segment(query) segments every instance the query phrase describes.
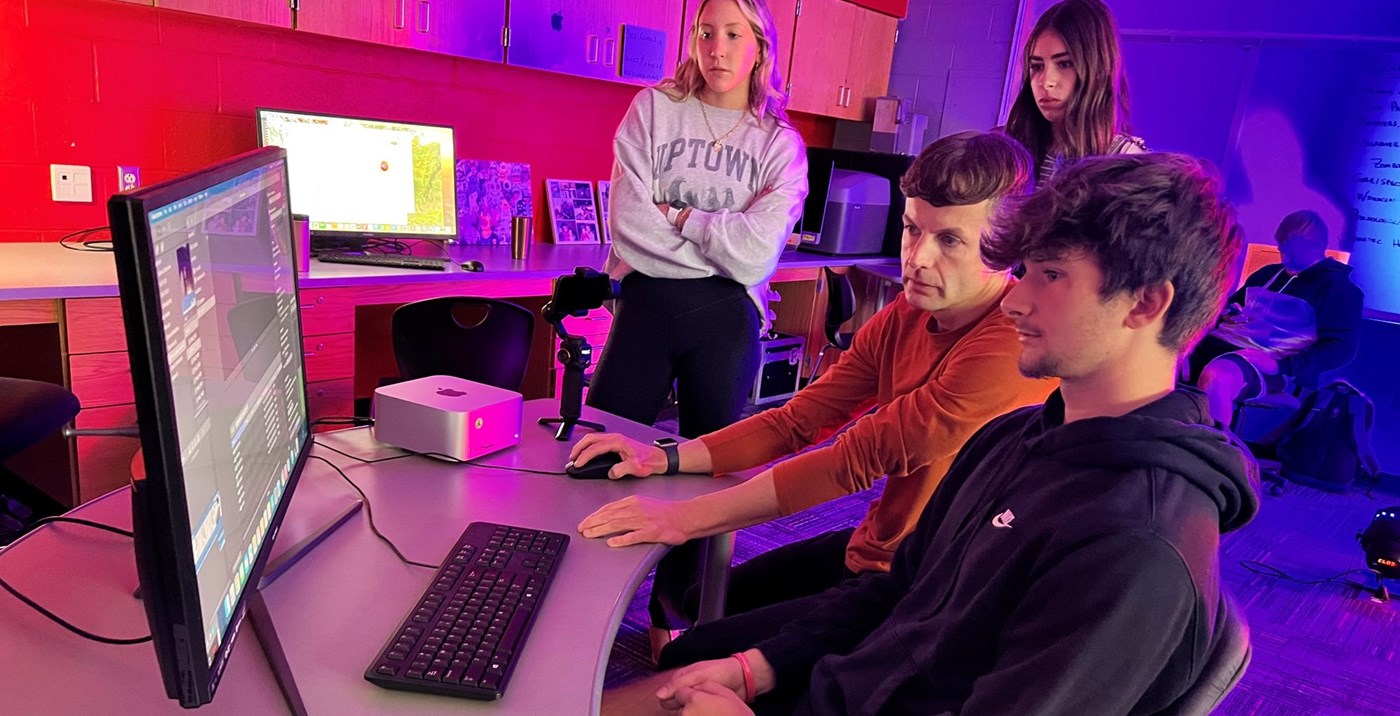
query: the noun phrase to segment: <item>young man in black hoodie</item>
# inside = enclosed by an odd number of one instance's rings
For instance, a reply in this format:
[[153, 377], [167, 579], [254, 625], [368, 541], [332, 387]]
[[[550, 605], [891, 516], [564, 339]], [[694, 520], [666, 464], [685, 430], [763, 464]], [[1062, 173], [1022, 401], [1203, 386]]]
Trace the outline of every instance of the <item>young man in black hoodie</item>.
[[[1242, 238], [1216, 178], [1196, 160], [1175, 154], [1093, 157], [1066, 169], [983, 238], [984, 259], [996, 269], [1024, 262], [1026, 274], [1002, 302], [1022, 341], [1021, 371], [1029, 376], [1059, 376], [1062, 387], [1042, 406], [1015, 411], [992, 421], [965, 445], [912, 533], [897, 550], [890, 573], [860, 576], [824, 593], [806, 616], [732, 656], [721, 654], [604, 698], [604, 710], [623, 714], [678, 707], [688, 714], [728, 714], [765, 713], [840, 714], [1150, 714], [1166, 708], [1195, 682], [1213, 649], [1220, 601], [1218, 535], [1247, 523], [1257, 510], [1252, 461], [1209, 417], [1202, 394], [1175, 386], [1175, 363], [1214, 318], [1222, 305]], [[696, 631], [735, 629], [736, 620], [762, 618], [760, 610], [698, 627]]]
[[[1282, 220], [1275, 234], [1282, 261], [1255, 270], [1229, 299], [1215, 327], [1192, 352], [1189, 360], [1190, 378], [1207, 393], [1213, 417], [1228, 425], [1236, 402], [1287, 390], [1289, 381], [1301, 388], [1316, 389], [1320, 373], [1343, 367], [1356, 356], [1364, 293], [1350, 279], [1351, 267], [1326, 256], [1328, 241], [1327, 227], [1317, 213], [1305, 210], [1291, 213]], [[1315, 340], [1293, 341], [1287, 326], [1272, 325], [1280, 315], [1293, 315]], [[1256, 338], [1278, 343], [1272, 347], [1252, 345]], [[1296, 347], [1284, 343], [1290, 341], [1302, 344]], [[1297, 301], [1292, 310], [1286, 303]]]

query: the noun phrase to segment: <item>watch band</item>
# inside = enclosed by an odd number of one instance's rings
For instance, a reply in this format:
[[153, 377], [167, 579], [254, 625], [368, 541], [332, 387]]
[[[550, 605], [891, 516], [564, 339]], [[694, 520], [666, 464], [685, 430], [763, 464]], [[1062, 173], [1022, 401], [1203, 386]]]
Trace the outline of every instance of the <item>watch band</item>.
[[677, 442], [671, 438], [662, 438], [654, 441], [655, 446], [661, 448], [665, 453], [667, 460], [667, 468], [663, 475], [676, 475], [679, 471], [679, 452]]
[[666, 217], [668, 222], [674, 226], [677, 224], [678, 218], [681, 212], [682, 211], [674, 206], [667, 206]]

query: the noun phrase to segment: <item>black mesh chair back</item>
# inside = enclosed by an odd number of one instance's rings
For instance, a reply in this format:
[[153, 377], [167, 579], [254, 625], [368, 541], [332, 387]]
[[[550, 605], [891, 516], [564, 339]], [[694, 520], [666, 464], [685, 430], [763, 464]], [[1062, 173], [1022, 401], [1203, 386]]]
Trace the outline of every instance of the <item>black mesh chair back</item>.
[[854, 316], [856, 306], [854, 290], [847, 274], [840, 274], [827, 267], [823, 267], [827, 291], [827, 311], [824, 323], [824, 330], [827, 343], [820, 350], [816, 359], [813, 363], [807, 379], [808, 384], [815, 379], [822, 363], [827, 349], [833, 347], [844, 350], [850, 347], [854, 332], [842, 333], [840, 327]]
[[830, 345], [843, 350], [849, 349], [854, 332], [840, 333], [841, 326], [853, 317], [856, 309], [856, 299], [850, 279], [846, 274], [840, 274], [827, 267], [823, 268], [828, 290], [827, 314], [825, 321], [825, 334]]
[[445, 297], [425, 300], [401, 306], [394, 312], [391, 323], [394, 351], [401, 378], [408, 380], [435, 375], [448, 375], [515, 391], [519, 390], [526, 371], [535, 325], [534, 315], [523, 307], [496, 299], [468, 297]]

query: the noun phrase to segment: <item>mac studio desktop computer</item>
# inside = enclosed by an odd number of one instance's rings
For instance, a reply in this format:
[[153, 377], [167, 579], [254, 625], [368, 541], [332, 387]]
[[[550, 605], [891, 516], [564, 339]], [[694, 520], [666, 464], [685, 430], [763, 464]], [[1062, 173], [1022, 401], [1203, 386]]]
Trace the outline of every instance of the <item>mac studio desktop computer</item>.
[[[111, 198], [109, 212], [146, 477], [133, 482], [133, 510], [138, 576], [166, 694], [188, 708], [211, 701], [243, 618], [248, 613], [279, 678], [288, 674], [257, 590], [311, 446], [284, 149], [265, 147], [189, 175]], [[289, 677], [279, 679], [294, 711], [304, 712]], [[360, 506], [357, 500], [326, 527], [331, 530]]]
[[457, 215], [454, 132], [452, 127], [261, 108], [256, 111], [260, 146], [277, 146], [286, 149], [292, 213], [308, 216], [313, 250], [357, 250], [388, 242], [412, 239], [448, 242], [457, 238]]

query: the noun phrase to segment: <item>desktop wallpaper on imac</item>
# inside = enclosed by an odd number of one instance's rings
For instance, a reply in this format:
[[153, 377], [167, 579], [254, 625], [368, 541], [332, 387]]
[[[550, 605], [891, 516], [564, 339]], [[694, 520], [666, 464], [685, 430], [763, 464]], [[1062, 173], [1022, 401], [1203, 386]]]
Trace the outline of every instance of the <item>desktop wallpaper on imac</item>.
[[260, 146], [280, 146], [287, 150], [292, 211], [309, 216], [311, 232], [318, 236], [449, 239], [458, 237], [453, 127], [268, 109], [257, 110]]

